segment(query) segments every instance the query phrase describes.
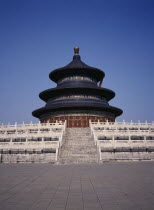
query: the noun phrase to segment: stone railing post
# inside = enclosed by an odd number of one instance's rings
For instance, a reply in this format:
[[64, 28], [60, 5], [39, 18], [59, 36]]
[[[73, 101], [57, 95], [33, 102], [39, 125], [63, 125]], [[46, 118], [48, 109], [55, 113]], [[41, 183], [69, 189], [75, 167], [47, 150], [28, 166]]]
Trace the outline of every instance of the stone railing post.
[[59, 148], [60, 142], [58, 140], [58, 144], [56, 148], [56, 160], [55, 161], [59, 160], [58, 159]]

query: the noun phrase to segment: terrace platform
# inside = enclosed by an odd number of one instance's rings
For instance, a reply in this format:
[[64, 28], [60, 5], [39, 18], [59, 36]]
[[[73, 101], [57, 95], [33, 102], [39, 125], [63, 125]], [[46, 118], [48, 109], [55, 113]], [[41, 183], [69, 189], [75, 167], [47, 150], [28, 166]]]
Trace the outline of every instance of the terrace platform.
[[73, 165], [54, 165], [49, 163], [47, 164], [0, 164], [0, 210], [42, 210], [46, 209], [51, 210], [123, 210], [152, 210], [154, 205], [154, 162], [113, 162], [101, 164]]

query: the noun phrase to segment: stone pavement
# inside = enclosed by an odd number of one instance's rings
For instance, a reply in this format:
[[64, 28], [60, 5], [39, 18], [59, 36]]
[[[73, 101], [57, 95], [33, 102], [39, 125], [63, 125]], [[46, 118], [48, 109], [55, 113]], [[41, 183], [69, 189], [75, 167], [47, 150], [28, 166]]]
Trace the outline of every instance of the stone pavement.
[[109, 163], [90, 165], [63, 165], [41, 164], [0, 164], [0, 209], [3, 210], [9, 209], [10, 210], [42, 210], [46, 209], [51, 210], [108, 210], [150, 210], [154, 209], [154, 162], [124, 162], [122, 163], [119, 162], [115, 163]]

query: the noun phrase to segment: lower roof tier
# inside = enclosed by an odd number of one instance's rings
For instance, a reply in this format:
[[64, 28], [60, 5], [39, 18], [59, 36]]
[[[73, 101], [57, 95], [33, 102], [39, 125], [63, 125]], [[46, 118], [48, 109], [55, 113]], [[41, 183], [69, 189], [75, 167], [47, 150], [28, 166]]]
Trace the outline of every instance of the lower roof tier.
[[39, 94], [39, 97], [46, 102], [50, 99], [58, 96], [67, 95], [79, 94], [86, 95], [98, 95], [103, 97], [107, 99], [107, 101], [109, 101], [113, 98], [115, 97], [115, 93], [111, 90], [105, 88], [95, 87], [86, 87], [80, 86], [82, 87], [78, 87], [58, 88], [59, 87], [50, 89], [44, 91]]
[[66, 105], [64, 104], [63, 106], [59, 107], [53, 107], [55, 108], [49, 107], [51, 108], [45, 107], [41, 108], [34, 111], [32, 113], [33, 116], [38, 118], [41, 120], [45, 119], [43, 118], [48, 118], [54, 116], [54, 117], [58, 115], [55, 113], [58, 113], [65, 116], [65, 114], [70, 113], [70, 114], [75, 112], [76, 113], [88, 113], [95, 114], [98, 112], [100, 113], [98, 114], [105, 117], [109, 116], [110, 119], [112, 115], [113, 120], [114, 119], [122, 114], [124, 112], [120, 109], [115, 107], [109, 106], [100, 106], [99, 104], [94, 106], [93, 106], [90, 104], [85, 105], [87, 106], [77, 105], [72, 106], [71, 103], [69, 106], [68, 104]]

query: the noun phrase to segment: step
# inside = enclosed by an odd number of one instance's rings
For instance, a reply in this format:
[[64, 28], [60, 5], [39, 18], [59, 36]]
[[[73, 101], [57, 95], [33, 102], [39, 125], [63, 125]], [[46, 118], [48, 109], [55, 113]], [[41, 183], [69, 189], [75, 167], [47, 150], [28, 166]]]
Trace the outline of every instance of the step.
[[81, 149], [73, 148], [69, 148], [69, 150], [66, 149], [68, 148], [62, 148], [61, 150], [62, 152], [66, 150], [68, 151], [66, 152], [83, 152], [88, 153], [86, 152], [95, 153], [97, 150], [94, 148], [89, 149], [85, 149], [79, 148]]
[[98, 163], [98, 161], [94, 160], [61, 160], [57, 162], [59, 163], [57, 164], [87, 164]]
[[64, 141], [60, 151], [60, 153], [58, 157], [58, 163], [65, 164], [69, 164], [76, 163], [74, 164], [83, 163], [97, 163], [98, 161], [97, 149], [91, 136], [90, 129], [88, 128], [67, 128], [64, 137]]
[[85, 148], [89, 149], [95, 147], [95, 145], [94, 144], [90, 145], [82, 144], [84, 145], [78, 144], [71, 144], [73, 143], [69, 144], [65, 143], [67, 144], [63, 144], [62, 148], [66, 148], [67, 147], [74, 148], [72, 147], [76, 148], [80, 148], [78, 149], [82, 148], [87, 149]]
[[64, 147], [66, 148], [62, 148], [61, 151], [61, 152], [65, 151], [70, 152], [83, 152], [88, 153], [86, 152], [94, 153], [98, 150], [95, 148], [87, 149], [72, 147], [73, 148], [69, 147], [70, 148]]
[[68, 155], [67, 153], [65, 156], [64, 154], [61, 158], [61, 156], [58, 158], [63, 159], [90, 159], [88, 160], [92, 159], [97, 160], [98, 158], [98, 156], [96, 155], [91, 155], [87, 154], [89, 155], [77, 154], [72, 155], [74, 154]]
[[95, 157], [93, 158], [87, 157], [83, 157], [77, 156], [79, 157], [75, 156], [71, 157], [73, 156], [69, 157], [71, 156], [67, 157], [67, 156], [60, 159], [64, 161], [65, 160], [74, 160], [72, 161], [79, 160], [84, 160], [88, 161], [87, 160], [91, 161], [91, 160], [95, 161], [99, 160]]

